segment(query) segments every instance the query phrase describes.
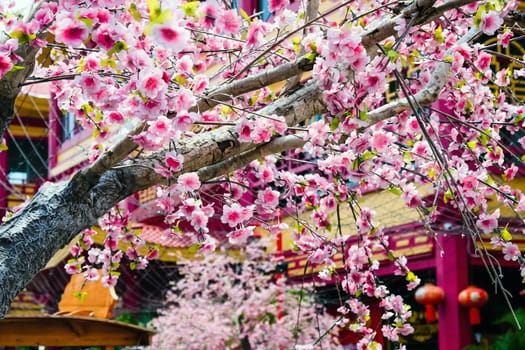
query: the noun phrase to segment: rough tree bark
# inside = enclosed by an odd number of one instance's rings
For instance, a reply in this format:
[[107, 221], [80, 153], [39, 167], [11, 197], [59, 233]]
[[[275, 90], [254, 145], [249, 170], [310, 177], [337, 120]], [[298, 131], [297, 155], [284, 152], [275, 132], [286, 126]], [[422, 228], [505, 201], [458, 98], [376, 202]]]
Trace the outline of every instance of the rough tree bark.
[[[119, 202], [135, 192], [166, 181], [152, 169], [163, 161], [165, 151], [131, 160], [123, 160], [137, 146], [127, 138], [102, 156], [102, 160], [76, 174], [70, 181], [42, 187], [27, 206], [0, 227], [0, 318], [4, 317], [9, 305], [18, 292], [24, 288], [53, 255], [58, 250], [67, 244], [82, 230], [96, 224], [98, 218]], [[265, 155], [284, 151], [302, 146], [304, 141], [294, 136], [278, 137], [265, 144], [257, 145], [239, 142], [233, 127], [223, 127], [195, 137], [184, 143], [177, 145], [177, 151], [185, 156], [184, 172], [198, 171], [202, 182], [238, 168], [251, 161]], [[281, 98], [260, 113], [283, 115], [290, 126], [296, 125], [310, 117], [326, 111], [319, 88], [313, 80], [291, 94]], [[0, 80], [0, 132], [4, 131], [12, 118], [14, 101], [20, 89], [20, 85], [32, 72], [36, 51], [28, 46], [18, 53], [25, 58], [26, 68]], [[407, 5], [397, 17], [411, 18], [416, 15], [419, 23], [432, 20], [452, 6], [457, 7], [473, 1], [469, 0], [455, 1], [443, 7], [433, 7], [433, 0], [419, 0]], [[385, 19], [363, 34], [363, 43], [370, 48], [380, 41], [394, 34], [396, 17]], [[406, 101], [401, 100], [369, 113], [373, 124], [409, 107]], [[428, 103], [433, 101], [446, 80], [448, 69], [446, 65], [436, 70], [439, 79], [433, 79], [428, 88], [432, 98], [421, 95], [421, 102]], [[261, 76], [242, 86], [232, 85], [218, 90], [222, 96], [235, 95], [245, 90], [256, 89], [261, 84], [268, 84]], [[284, 80], [312, 67], [301, 61], [302, 67], [291, 64], [278, 80]], [[203, 107], [217, 102], [200, 101]]]

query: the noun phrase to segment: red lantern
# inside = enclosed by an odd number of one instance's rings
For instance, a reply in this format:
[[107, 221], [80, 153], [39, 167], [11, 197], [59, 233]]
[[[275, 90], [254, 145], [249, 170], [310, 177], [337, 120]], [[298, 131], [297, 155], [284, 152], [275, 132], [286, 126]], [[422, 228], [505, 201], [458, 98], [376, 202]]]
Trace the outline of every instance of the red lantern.
[[458, 296], [458, 301], [462, 306], [470, 308], [469, 312], [470, 322], [472, 325], [476, 325], [480, 324], [480, 314], [479, 307], [485, 305], [488, 300], [488, 293], [484, 290], [480, 288], [473, 286], [469, 286], [460, 292]]
[[431, 283], [426, 283], [421, 287], [416, 290], [415, 295], [415, 300], [419, 303], [425, 305], [426, 313], [426, 320], [428, 323], [437, 321], [436, 315], [436, 311], [434, 305], [441, 303], [444, 299], [445, 295], [443, 289]]

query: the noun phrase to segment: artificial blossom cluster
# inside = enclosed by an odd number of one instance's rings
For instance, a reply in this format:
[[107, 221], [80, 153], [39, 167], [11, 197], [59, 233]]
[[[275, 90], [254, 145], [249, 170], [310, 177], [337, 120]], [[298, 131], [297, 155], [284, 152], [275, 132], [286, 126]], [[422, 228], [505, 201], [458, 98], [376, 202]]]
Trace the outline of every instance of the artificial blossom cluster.
[[[523, 77], [525, 71], [510, 66], [493, 71], [491, 50], [475, 40], [481, 34], [497, 36], [497, 44], [506, 48], [514, 38], [512, 28], [503, 27], [503, 19], [517, 6], [516, 1], [436, 1], [432, 8], [441, 13], [432, 19], [408, 6], [402, 11], [383, 0], [333, 3], [330, 10], [318, 10], [313, 19], [302, 6], [295, 12], [287, 9], [288, 1], [270, 1], [271, 22], [225, 6], [217, 1], [99, 0], [42, 2], [29, 23], [10, 16], [1, 18], [11, 39], [0, 45], [0, 78], [17, 69], [21, 59], [16, 52], [21, 45], [50, 46], [52, 65], [36, 67], [35, 76], [54, 80], [52, 91], [61, 110], [73, 114], [85, 128], [93, 128], [97, 143], [92, 162], [103, 156], [121, 134], [126, 133], [146, 155], [153, 155], [152, 167], [167, 179], [158, 189], [157, 203], [173, 236], [188, 235], [202, 252], [213, 252], [221, 243], [233, 248], [247, 243], [259, 226], [272, 235], [292, 229], [295, 249], [309, 254], [309, 264], [322, 266], [318, 281], [336, 281], [350, 296], [339, 311], [352, 315], [352, 330], [362, 334], [361, 348], [372, 345], [376, 330], [368, 327], [369, 310], [361, 297], [380, 298], [383, 312], [383, 335], [394, 342], [413, 331], [407, 323], [410, 311], [399, 296], [391, 294], [375, 275], [380, 264], [371, 257], [380, 251], [396, 265], [396, 274], [404, 276], [411, 291], [420, 281], [409, 269], [405, 258], [391, 250], [388, 235], [375, 218], [373, 209], [360, 206], [360, 200], [368, 193], [387, 190], [400, 196], [408, 208], [418, 209], [430, 235], [439, 234], [440, 219], [452, 216], [463, 225], [462, 230], [476, 241], [484, 234], [494, 234], [493, 244], [502, 248], [505, 259], [518, 262], [525, 276], [525, 261], [499, 211], [490, 209], [496, 200], [519, 211], [525, 210], [525, 196], [509, 184], [522, 170], [525, 142], [523, 105], [510, 88], [512, 79]], [[155, 249], [141, 249], [144, 243], [128, 223], [128, 215], [121, 206], [101, 220], [100, 227], [108, 233], [102, 248], [93, 247], [92, 231], [85, 232], [66, 268], [73, 273], [83, 271], [89, 279], [98, 278], [95, 267], [103, 266], [105, 285], [115, 285], [118, 265], [124, 255], [139, 269], [158, 254]], [[191, 167], [192, 160], [185, 146], [195, 140], [197, 147], [226, 134], [234, 137], [241, 156], [251, 149], [288, 139], [292, 145], [272, 155], [262, 154], [208, 180]], [[314, 116], [298, 109], [294, 114], [285, 106], [272, 110], [272, 106], [295, 93], [265, 84], [257, 85], [263, 75], [297, 60], [300, 51], [311, 65], [298, 90], [317, 86], [324, 112]], [[190, 310], [193, 296], [212, 292], [209, 285], [193, 288], [186, 301], [179, 294], [176, 308]], [[236, 83], [256, 86], [238, 94], [233, 87], [226, 97], [212, 92]], [[353, 226], [341, 228], [339, 214], [353, 215]], [[40, 34], [46, 30], [54, 35], [54, 43], [47, 42]], [[297, 225], [282, 224], [286, 217], [297, 217]], [[337, 254], [345, 256], [341, 267], [334, 261]], [[224, 344], [226, 331], [215, 335]], [[229, 295], [225, 307], [239, 298]], [[431, 187], [431, 194], [419, 192], [424, 186]], [[232, 145], [220, 143], [222, 154]], [[127, 245], [127, 251], [119, 250], [119, 241]], [[267, 285], [272, 292], [285, 287]], [[218, 225], [225, 231], [217, 238]], [[309, 220], [298, 218], [307, 211]], [[249, 315], [242, 315], [247, 328]], [[210, 322], [205, 309], [201, 316]]]

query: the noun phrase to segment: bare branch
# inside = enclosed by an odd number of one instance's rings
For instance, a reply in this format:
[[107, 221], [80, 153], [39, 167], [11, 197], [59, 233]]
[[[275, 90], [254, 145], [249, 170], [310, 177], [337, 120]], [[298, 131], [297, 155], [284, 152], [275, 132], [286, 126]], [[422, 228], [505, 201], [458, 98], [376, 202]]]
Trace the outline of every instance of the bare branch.
[[229, 158], [217, 163], [201, 168], [197, 172], [201, 181], [206, 181], [223, 175], [238, 169], [252, 161], [268, 155], [281, 153], [287, 150], [300, 148], [306, 144], [304, 140], [294, 135], [288, 135], [273, 139], [269, 142], [256, 147], [248, 151]]

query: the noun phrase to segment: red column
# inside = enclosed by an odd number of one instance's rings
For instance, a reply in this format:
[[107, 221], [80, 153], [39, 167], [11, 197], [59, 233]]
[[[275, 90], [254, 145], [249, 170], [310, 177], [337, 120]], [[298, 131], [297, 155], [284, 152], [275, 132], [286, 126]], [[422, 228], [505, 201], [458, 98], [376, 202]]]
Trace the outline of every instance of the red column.
[[9, 170], [8, 167], [8, 151], [6, 150], [0, 152], [0, 220], [6, 214], [6, 210], [8, 203], [8, 196], [10, 192], [8, 188], [5, 187], [9, 185], [7, 175]]
[[[460, 349], [472, 343], [472, 331], [468, 319], [468, 309], [460, 307], [457, 299], [459, 292], [468, 285], [468, 257], [466, 245], [468, 238], [463, 238], [458, 235], [450, 235], [448, 236], [439, 236], [438, 241], [439, 245], [436, 248], [436, 273], [437, 285], [444, 289], [445, 295], [445, 299], [439, 306], [438, 338], [440, 350]], [[440, 248], [444, 250], [441, 256]]]
[[250, 17], [255, 11], [256, 13], [257, 5], [257, 1], [255, 0], [239, 0], [239, 7], [242, 8]]
[[54, 94], [52, 94], [49, 101], [49, 113], [48, 148], [48, 169], [50, 170], [55, 167], [57, 162], [57, 158], [58, 148], [60, 140], [60, 126], [59, 121], [61, 113], [58, 107], [54, 98]]

